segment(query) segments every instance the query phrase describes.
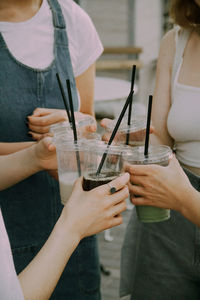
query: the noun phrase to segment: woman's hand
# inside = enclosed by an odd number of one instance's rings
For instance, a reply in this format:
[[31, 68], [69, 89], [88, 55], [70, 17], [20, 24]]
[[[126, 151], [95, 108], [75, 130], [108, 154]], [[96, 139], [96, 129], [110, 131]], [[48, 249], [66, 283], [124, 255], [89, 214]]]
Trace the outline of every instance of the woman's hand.
[[57, 163], [56, 150], [55, 146], [52, 142], [52, 138], [51, 137], [47, 137], [30, 147], [33, 149], [33, 153], [36, 165], [42, 170], [42, 169], [49, 170], [57, 170]]
[[187, 177], [174, 156], [170, 161], [167, 167], [156, 165], [126, 165], [125, 170], [130, 173], [129, 189], [131, 196], [131, 201], [136, 205], [147, 205], [159, 207], [164, 208], [168, 208], [180, 211], [185, 204], [185, 194], [188, 194], [192, 187]]
[[[36, 108], [31, 116], [28, 116], [28, 126], [30, 130], [29, 132], [34, 140], [39, 140], [46, 136], [50, 135], [49, 134], [50, 125], [54, 124], [59, 122], [68, 121], [67, 112], [63, 109], [58, 109], [40, 108]], [[75, 112], [75, 117], [76, 121], [83, 119], [86, 115], [80, 112]], [[96, 131], [96, 123], [94, 118], [94, 124], [87, 126], [86, 130], [91, 131]]]
[[103, 185], [96, 188], [88, 192], [82, 190], [82, 178], [78, 179], [75, 184], [73, 191], [70, 198], [64, 208], [62, 214], [62, 218], [66, 219], [66, 226], [71, 229], [72, 234], [76, 236], [78, 235], [81, 240], [84, 237], [89, 236], [111, 227], [119, 225], [123, 222], [120, 213], [126, 210], [126, 204], [125, 200], [129, 194], [127, 184], [130, 177], [128, 173], [126, 173], [111, 182], [110, 181], [110, 185], [116, 188], [117, 192], [113, 194], [110, 194], [110, 189], [108, 184]]

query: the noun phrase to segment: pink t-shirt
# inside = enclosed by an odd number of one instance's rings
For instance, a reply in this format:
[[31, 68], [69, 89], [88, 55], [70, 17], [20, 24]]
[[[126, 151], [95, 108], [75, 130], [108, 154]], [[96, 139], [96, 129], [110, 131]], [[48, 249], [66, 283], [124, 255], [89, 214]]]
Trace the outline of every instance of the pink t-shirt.
[[11, 250], [10, 245], [4, 223], [1, 211], [0, 209], [0, 299], [11, 300], [24, 300], [23, 294], [20, 286], [14, 266]]

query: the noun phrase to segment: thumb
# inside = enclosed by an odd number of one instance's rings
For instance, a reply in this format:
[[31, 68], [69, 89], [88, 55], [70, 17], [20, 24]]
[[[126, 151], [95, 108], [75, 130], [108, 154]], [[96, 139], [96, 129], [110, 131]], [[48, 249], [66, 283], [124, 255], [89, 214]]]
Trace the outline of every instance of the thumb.
[[108, 124], [113, 120], [106, 118], [105, 118], [100, 121], [100, 125], [105, 128], [109, 125]]
[[37, 108], [33, 111], [33, 115], [31, 115], [37, 117], [44, 116], [50, 114], [49, 110], [44, 108]]
[[180, 166], [180, 165], [174, 154], [172, 154], [169, 160], [169, 167], [175, 167]]
[[56, 148], [54, 144], [53, 145], [53, 141], [52, 137], [48, 136], [49, 137], [45, 137], [41, 142], [43, 142], [45, 147], [49, 150], [48, 151], [52, 152], [56, 150]]
[[78, 178], [74, 183], [72, 192], [74, 195], [79, 193], [83, 191], [82, 185], [83, 177], [82, 176]]

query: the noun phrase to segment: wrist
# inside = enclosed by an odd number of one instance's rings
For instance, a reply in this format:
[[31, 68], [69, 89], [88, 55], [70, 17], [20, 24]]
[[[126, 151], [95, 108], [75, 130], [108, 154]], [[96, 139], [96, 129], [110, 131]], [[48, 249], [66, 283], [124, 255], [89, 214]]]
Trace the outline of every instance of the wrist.
[[28, 164], [31, 168], [34, 173], [35, 173], [42, 170], [42, 166], [41, 168], [40, 163], [38, 159], [35, 151], [36, 143], [34, 143], [34, 144], [30, 146], [30, 147], [25, 150], [27, 155], [27, 160]]
[[63, 241], [66, 240], [68, 243], [70, 239], [71, 244], [75, 247], [78, 245], [81, 239], [81, 235], [72, 221], [71, 223], [69, 219], [65, 214], [63, 210], [57, 222], [55, 227], [61, 237], [62, 237]]
[[199, 200], [200, 200], [200, 196], [199, 192], [195, 190], [192, 186], [188, 186], [190, 187], [185, 188], [181, 196], [182, 197], [180, 202], [179, 209], [178, 209], [181, 214], [187, 218], [190, 213], [193, 209], [193, 203], [197, 201], [198, 202], [200, 203]]

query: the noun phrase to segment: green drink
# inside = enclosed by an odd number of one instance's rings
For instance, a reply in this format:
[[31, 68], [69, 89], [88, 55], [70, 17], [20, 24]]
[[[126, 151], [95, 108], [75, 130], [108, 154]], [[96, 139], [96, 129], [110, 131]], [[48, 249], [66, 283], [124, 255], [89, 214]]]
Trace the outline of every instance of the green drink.
[[[131, 151], [128, 152], [123, 155], [123, 159], [126, 164], [137, 165], [143, 165], [156, 164], [164, 167], [168, 165], [170, 156], [172, 155], [172, 151], [171, 150], [168, 146], [160, 145], [158, 146], [150, 146], [149, 149], [148, 153], [148, 157], [144, 157], [144, 147], [136, 147]], [[160, 222], [167, 220], [170, 218], [170, 210], [168, 209], [160, 208], [151, 206], [147, 206], [137, 205], [136, 207], [137, 215], [140, 221], [145, 223]]]

